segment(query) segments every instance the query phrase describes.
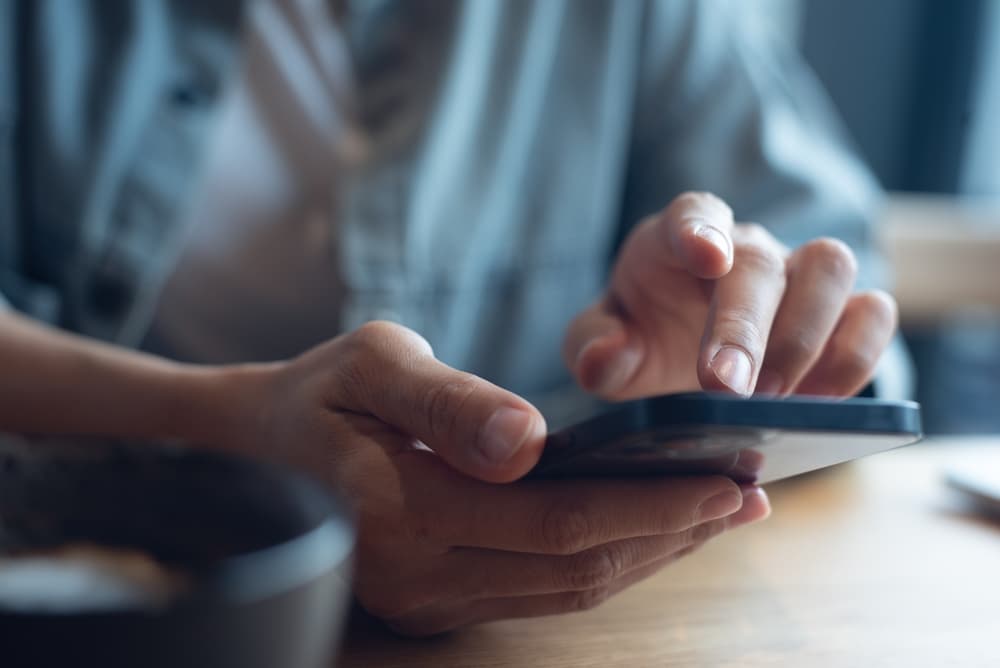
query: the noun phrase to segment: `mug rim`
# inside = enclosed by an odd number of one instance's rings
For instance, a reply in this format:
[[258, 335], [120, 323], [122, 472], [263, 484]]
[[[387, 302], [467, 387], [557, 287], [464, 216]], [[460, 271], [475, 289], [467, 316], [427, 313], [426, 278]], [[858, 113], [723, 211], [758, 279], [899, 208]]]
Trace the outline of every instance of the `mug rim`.
[[[191, 586], [172, 594], [161, 604], [101, 608], [82, 605], [76, 608], [44, 607], [22, 609], [0, 603], [0, 619], [7, 617], [28, 618], [157, 615], [192, 604], [201, 605], [208, 599], [224, 606], [240, 607], [271, 598], [303, 586], [339, 568], [344, 578], [348, 578], [355, 537], [354, 513], [337, 493], [310, 475], [284, 465], [239, 454], [186, 446], [112, 442], [102, 444], [106, 451], [149, 459], [183, 460], [195, 466], [199, 460], [232, 467], [242, 475], [246, 472], [276, 480], [285, 497], [305, 516], [317, 515], [320, 520], [308, 523], [310, 527], [293, 535], [249, 550], [195, 563], [165, 562], [153, 554], [149, 554], [156, 563], [170, 570], [175, 568], [191, 578]], [[79, 447], [90, 452], [76, 452], [76, 446], [68, 450], [29, 446], [7, 454], [45, 457], [86, 459], [96, 457], [93, 449], [102, 445], [89, 443]], [[114, 544], [94, 539], [94, 544], [112, 548], [135, 549], [149, 555], [148, 549], [139, 544]], [[0, 547], [0, 557], [7, 551]]]

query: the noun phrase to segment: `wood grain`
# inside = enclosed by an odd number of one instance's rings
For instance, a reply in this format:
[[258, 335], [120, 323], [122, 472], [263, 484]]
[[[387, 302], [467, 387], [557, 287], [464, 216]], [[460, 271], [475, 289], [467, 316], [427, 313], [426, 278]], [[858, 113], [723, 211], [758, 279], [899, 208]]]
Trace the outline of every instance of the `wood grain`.
[[1000, 437], [992, 439], [933, 441], [771, 486], [774, 515], [763, 524], [738, 529], [592, 611], [571, 615], [499, 622], [427, 640], [409, 640], [392, 635], [371, 619], [355, 616], [339, 666], [476, 667], [519, 666], [565, 667], [730, 666], [1000, 666], [1000, 524], [976, 516], [940, 481], [942, 467], [986, 449], [1000, 449]]

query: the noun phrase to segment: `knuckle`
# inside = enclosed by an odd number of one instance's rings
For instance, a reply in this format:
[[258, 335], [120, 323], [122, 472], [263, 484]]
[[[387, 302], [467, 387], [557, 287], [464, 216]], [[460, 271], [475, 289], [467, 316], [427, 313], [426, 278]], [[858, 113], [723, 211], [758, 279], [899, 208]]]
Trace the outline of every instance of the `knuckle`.
[[747, 266], [760, 273], [784, 277], [786, 270], [785, 260], [779, 252], [772, 241], [765, 241], [756, 237], [756, 235], [751, 235], [742, 239], [735, 244], [736, 261], [743, 265]]
[[719, 535], [725, 531], [727, 526], [725, 520], [715, 520], [694, 526], [688, 529], [684, 538], [685, 549], [693, 545], [703, 543]]
[[589, 537], [594, 530], [593, 522], [585, 506], [578, 501], [554, 505], [542, 511], [536, 532], [539, 545], [544, 552], [555, 554], [574, 554], [581, 551], [587, 547]]
[[371, 358], [355, 349], [349, 341], [345, 341], [346, 347], [342, 356], [337, 360], [332, 368], [335, 380], [327, 401], [333, 405], [352, 407], [359, 410], [366, 407], [368, 398], [372, 396], [377, 384], [377, 374], [373, 374], [371, 369], [372, 365]]
[[603, 586], [571, 593], [567, 596], [568, 608], [569, 611], [581, 612], [594, 609], [610, 598], [611, 592], [609, 587]]
[[399, 326], [392, 323], [373, 321], [365, 324], [346, 335], [339, 342], [340, 351], [335, 367], [341, 392], [347, 397], [362, 398], [371, 396], [373, 390], [378, 387], [383, 376], [380, 370], [389, 358], [392, 338]]
[[685, 191], [675, 197], [670, 206], [685, 207], [702, 205], [707, 199], [708, 193], [701, 191]]
[[802, 262], [819, 270], [824, 274], [843, 282], [853, 282], [858, 270], [858, 265], [855, 255], [848, 245], [842, 241], [831, 237], [824, 237], [807, 242], [799, 251]]
[[737, 306], [717, 315], [716, 328], [721, 334], [722, 340], [728, 345], [734, 345], [741, 348], [748, 353], [752, 360], [759, 359], [764, 348], [766, 337], [759, 324], [761, 315], [751, 308], [743, 306]]
[[619, 577], [625, 570], [624, 556], [619, 548], [605, 546], [581, 553], [575, 557], [575, 561], [566, 572], [569, 588], [576, 590], [587, 590], [606, 586]]
[[463, 374], [454, 379], [437, 385], [428, 390], [423, 399], [423, 410], [427, 418], [430, 435], [434, 439], [455, 433], [463, 416], [463, 409], [480, 388], [480, 380], [473, 375]]
[[773, 241], [773, 237], [770, 231], [764, 226], [756, 222], [743, 222], [736, 227], [740, 238], [748, 242], [760, 245], [765, 245]]
[[380, 321], [379, 320], [366, 322], [353, 331], [349, 337], [354, 344], [362, 348], [383, 348], [385, 340], [396, 338], [403, 327], [394, 323], [387, 321]]
[[795, 366], [803, 364], [815, 358], [819, 353], [818, 349], [821, 342], [817, 334], [811, 328], [803, 327], [794, 327], [776, 337], [772, 336], [768, 352], [769, 362], [776, 361], [782, 365]]
[[433, 354], [430, 345], [424, 338], [414, 331], [404, 326], [390, 321], [374, 320], [363, 324], [352, 332], [347, 338], [349, 348], [355, 352], [375, 357], [382, 357], [394, 353], [401, 354], [408, 349], [415, 348], [422, 352]]
[[338, 379], [339, 394], [364, 404], [380, 394], [379, 390], [386, 388], [396, 374], [406, 371], [408, 365], [417, 354], [434, 354], [428, 342], [417, 333], [401, 325], [387, 321], [369, 321], [349, 333], [338, 338], [336, 356], [333, 367]]
[[355, 368], [364, 368], [386, 357], [388, 350], [388, 342], [394, 334], [391, 330], [392, 324], [374, 321], [363, 325], [344, 337], [342, 344], [343, 359], [347, 362], [347, 366]]
[[703, 191], [686, 191], [674, 198], [670, 205], [669, 209], [688, 209], [693, 208], [714, 210], [731, 219], [734, 213], [726, 202], [711, 192]]

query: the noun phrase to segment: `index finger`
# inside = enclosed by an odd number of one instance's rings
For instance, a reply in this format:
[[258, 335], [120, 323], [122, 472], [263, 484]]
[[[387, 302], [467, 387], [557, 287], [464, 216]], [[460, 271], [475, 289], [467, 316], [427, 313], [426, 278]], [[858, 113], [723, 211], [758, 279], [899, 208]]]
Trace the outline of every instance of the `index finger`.
[[737, 484], [723, 476], [640, 480], [531, 480], [508, 485], [491, 485], [465, 478], [465, 483], [448, 490], [449, 499], [441, 498], [436, 511], [435, 529], [438, 539], [453, 547], [474, 547], [543, 554], [572, 554], [616, 540], [681, 532], [698, 524], [730, 515], [742, 506], [743, 496]]
[[650, 237], [641, 240], [640, 246], [654, 250], [666, 246], [666, 253], [659, 252], [659, 257], [675, 267], [682, 268], [697, 278], [714, 279], [724, 275], [732, 268], [733, 258], [732, 232], [734, 227], [733, 211], [725, 202], [710, 193], [702, 192], [688, 192], [679, 196], [644, 229], [637, 230], [637, 235]]
[[786, 288], [785, 248], [759, 225], [744, 225], [738, 235], [739, 255], [731, 272], [715, 283], [698, 363], [698, 375], [703, 388], [707, 390], [736, 392], [748, 396], [755, 386], [772, 325]]

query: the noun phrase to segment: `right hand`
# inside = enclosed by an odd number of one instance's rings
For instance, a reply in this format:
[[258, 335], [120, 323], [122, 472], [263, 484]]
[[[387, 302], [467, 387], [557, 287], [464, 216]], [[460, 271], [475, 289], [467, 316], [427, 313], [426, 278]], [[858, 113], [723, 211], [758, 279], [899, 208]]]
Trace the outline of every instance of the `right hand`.
[[403, 634], [427, 635], [494, 619], [552, 614], [589, 608], [647, 576], [729, 528], [763, 518], [770, 512], [764, 492], [754, 487], [741, 488], [725, 477], [625, 480], [514, 481], [532, 468], [543, 448], [546, 429], [543, 417], [525, 400], [477, 377], [450, 368], [435, 359], [427, 342], [412, 331], [390, 323], [374, 322], [322, 345], [289, 362], [244, 368], [232, 400], [242, 403], [242, 429], [234, 437], [239, 446], [307, 470], [323, 478], [354, 503], [359, 521], [354, 591], [362, 606]]

